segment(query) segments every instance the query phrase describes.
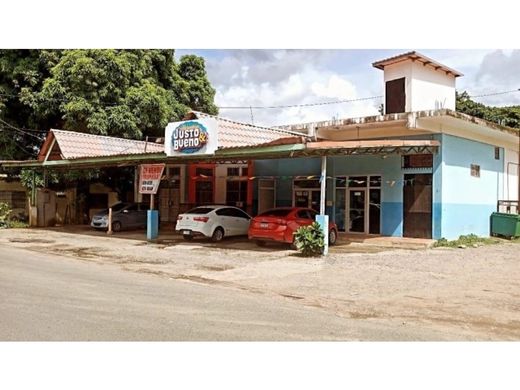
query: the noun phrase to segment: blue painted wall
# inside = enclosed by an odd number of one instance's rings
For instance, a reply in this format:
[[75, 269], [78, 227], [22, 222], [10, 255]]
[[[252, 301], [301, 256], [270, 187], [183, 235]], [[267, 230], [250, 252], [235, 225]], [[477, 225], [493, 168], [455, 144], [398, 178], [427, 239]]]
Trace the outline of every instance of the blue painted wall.
[[[495, 159], [495, 146], [443, 134], [441, 143], [442, 163], [442, 191], [440, 216], [442, 219], [440, 236], [450, 239], [458, 238], [459, 235], [472, 233], [483, 236], [490, 235], [489, 223], [491, 213], [496, 210], [496, 203], [499, 197], [502, 180], [504, 152], [500, 149], [500, 159]], [[471, 176], [470, 171], [471, 164], [480, 165], [480, 178]]]
[[390, 155], [385, 158], [378, 156], [352, 156], [344, 157], [338, 156], [329, 158], [329, 172], [331, 176], [364, 175], [382, 175], [381, 198], [381, 234], [392, 236], [402, 236], [402, 219], [403, 215], [402, 192], [403, 177], [401, 171], [401, 161], [400, 156], [394, 155]]
[[[397, 155], [390, 155], [385, 158], [378, 156], [363, 156], [329, 157], [327, 161], [327, 176], [368, 175], [382, 175], [381, 200], [381, 234], [392, 236], [402, 236], [403, 205], [402, 200], [403, 172], [401, 168], [401, 157]], [[293, 158], [291, 159], [267, 160], [256, 160], [255, 165], [255, 176], [277, 176], [276, 193], [276, 206], [292, 206], [292, 181], [294, 176], [303, 175], [320, 175], [321, 167], [321, 158]], [[327, 200], [332, 202], [334, 206], [325, 208], [327, 213], [334, 221], [335, 209], [335, 181], [329, 178], [327, 182]], [[431, 169], [427, 170], [414, 170], [409, 173], [431, 173]], [[254, 200], [257, 200], [258, 192], [255, 186]]]
[[[294, 176], [303, 175], [320, 175], [321, 169], [321, 162], [320, 158], [289, 158], [287, 159], [259, 160], [255, 160], [254, 173], [255, 176], [274, 176], [276, 181], [276, 207], [292, 206], [292, 193]], [[253, 198], [256, 205], [258, 196], [257, 180], [255, 180], [254, 194]]]
[[[401, 156], [391, 154], [385, 158], [378, 156], [328, 157], [328, 176], [367, 175], [382, 175], [381, 234], [392, 236], [403, 236], [403, 193], [402, 189], [404, 174], [433, 173], [432, 236], [436, 239], [443, 237], [450, 239], [458, 238], [460, 235], [472, 233], [483, 236], [489, 235], [489, 217], [496, 208], [496, 203], [500, 196], [502, 184], [504, 150], [500, 149], [500, 159], [495, 159], [495, 146], [448, 135], [438, 134], [431, 136], [418, 136], [413, 139], [436, 139], [441, 141], [441, 146], [434, 158], [433, 169], [401, 169]], [[277, 185], [276, 198], [277, 206], [290, 206], [292, 202], [292, 176], [303, 175], [320, 175], [320, 158], [294, 158], [275, 160], [260, 160], [255, 162], [255, 175], [277, 176]], [[327, 185], [327, 200], [333, 202], [333, 207], [327, 207], [327, 213], [333, 221], [335, 210], [335, 182], [329, 178]], [[480, 178], [472, 177], [470, 173], [471, 164], [480, 164]], [[257, 199], [258, 192], [255, 186], [254, 198]]]

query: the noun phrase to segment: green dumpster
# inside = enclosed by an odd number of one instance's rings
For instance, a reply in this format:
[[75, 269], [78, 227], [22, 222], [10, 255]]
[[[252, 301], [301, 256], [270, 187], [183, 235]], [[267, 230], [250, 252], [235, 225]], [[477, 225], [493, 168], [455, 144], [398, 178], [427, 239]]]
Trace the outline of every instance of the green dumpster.
[[512, 214], [495, 212], [491, 216], [491, 231], [492, 235], [499, 235], [507, 237], [520, 237], [520, 215], [516, 214]]

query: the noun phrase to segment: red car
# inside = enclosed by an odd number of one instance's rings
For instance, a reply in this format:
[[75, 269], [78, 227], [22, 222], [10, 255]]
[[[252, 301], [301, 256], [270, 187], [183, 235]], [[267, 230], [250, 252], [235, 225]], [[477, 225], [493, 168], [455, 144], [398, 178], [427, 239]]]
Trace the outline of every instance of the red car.
[[[291, 207], [285, 208], [277, 208], [266, 211], [253, 218], [250, 224], [248, 232], [248, 238], [252, 240], [256, 240], [257, 245], [261, 246], [265, 245], [267, 241], [273, 241], [292, 244], [294, 240], [294, 234], [299, 227], [309, 225], [313, 223], [317, 214], [315, 210], [307, 208]], [[329, 245], [335, 245], [337, 238], [337, 227], [335, 223], [329, 223]]]

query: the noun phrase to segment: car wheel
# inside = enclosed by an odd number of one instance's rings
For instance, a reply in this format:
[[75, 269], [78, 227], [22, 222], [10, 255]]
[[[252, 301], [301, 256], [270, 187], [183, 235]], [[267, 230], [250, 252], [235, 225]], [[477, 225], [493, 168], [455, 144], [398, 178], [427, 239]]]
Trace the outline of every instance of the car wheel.
[[221, 241], [224, 237], [224, 232], [222, 228], [221, 227], [217, 227], [214, 231], [211, 238], [213, 242], [216, 242]]
[[333, 229], [329, 231], [329, 238], [328, 236], [329, 245], [335, 245], [335, 244], [337, 240], [337, 233], [335, 229]]
[[265, 241], [257, 240], [256, 241], [256, 245], [260, 247], [262, 247], [266, 246], [266, 242]]
[[114, 221], [116, 222], [112, 222], [112, 231], [115, 232], [120, 232], [122, 228], [122, 226], [120, 222], [118, 221]]
[[183, 235], [183, 239], [187, 241], [189, 241], [193, 240], [193, 236], [191, 235]]

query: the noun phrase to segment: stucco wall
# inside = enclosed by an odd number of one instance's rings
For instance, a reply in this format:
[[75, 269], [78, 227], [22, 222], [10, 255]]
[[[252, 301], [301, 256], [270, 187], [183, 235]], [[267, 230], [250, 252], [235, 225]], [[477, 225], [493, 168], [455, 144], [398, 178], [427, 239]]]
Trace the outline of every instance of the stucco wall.
[[455, 91], [455, 77], [439, 70], [435, 70], [430, 66], [424, 66], [416, 61], [412, 66], [412, 78], [411, 91], [412, 97], [410, 111], [417, 111], [439, 109], [448, 109], [455, 110], [455, 104], [456, 100]]
[[[389, 155], [384, 157], [380, 156], [347, 156], [327, 157], [327, 175], [333, 177], [337, 176], [370, 175], [382, 175], [381, 200], [381, 234], [391, 236], [403, 236], [403, 179], [405, 173], [432, 173], [432, 169], [413, 169], [402, 170], [401, 165], [401, 155]], [[321, 158], [295, 158], [291, 159], [269, 160], [260, 160], [255, 162], [255, 176], [276, 176], [276, 207], [292, 206], [292, 181], [294, 176], [301, 175], [320, 175]], [[440, 210], [435, 210], [435, 203], [441, 194], [440, 187], [435, 184], [440, 182], [440, 176], [436, 170], [440, 168], [440, 155], [434, 155], [434, 190], [433, 198], [434, 206], [433, 215], [438, 214], [438, 221], [433, 220], [433, 231], [440, 231]], [[326, 213], [334, 220], [336, 203], [335, 196], [335, 185], [333, 179], [327, 179], [327, 202]], [[255, 185], [254, 200], [258, 200], [258, 192]]]
[[[441, 236], [450, 239], [456, 238], [460, 235], [472, 233], [483, 236], [490, 235], [490, 214], [496, 210], [496, 204], [503, 191], [503, 178], [504, 154], [502, 148], [499, 160], [495, 159], [495, 146], [448, 135], [442, 135], [442, 157], [442, 217]], [[480, 177], [471, 177], [471, 164], [480, 165]]]
[[[294, 176], [301, 175], [320, 175], [321, 169], [321, 160], [318, 158], [293, 158], [289, 159], [256, 160], [254, 171], [255, 176], [275, 176], [276, 184], [276, 206], [281, 207], [292, 206], [292, 193]], [[258, 190], [255, 182], [253, 199], [258, 200]]]
[[405, 87], [406, 98], [405, 111], [407, 112], [438, 109], [442, 108], [455, 110], [455, 77], [440, 70], [436, 70], [430, 66], [425, 66], [418, 62], [406, 61], [391, 65], [386, 66], [384, 72], [384, 82], [404, 77], [406, 78]]
[[504, 149], [504, 186], [502, 199], [507, 200], [518, 200], [518, 174], [519, 170], [518, 165], [518, 152], [513, 150], [508, 149]]

